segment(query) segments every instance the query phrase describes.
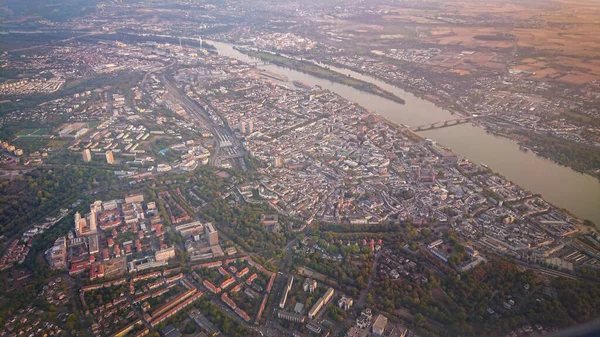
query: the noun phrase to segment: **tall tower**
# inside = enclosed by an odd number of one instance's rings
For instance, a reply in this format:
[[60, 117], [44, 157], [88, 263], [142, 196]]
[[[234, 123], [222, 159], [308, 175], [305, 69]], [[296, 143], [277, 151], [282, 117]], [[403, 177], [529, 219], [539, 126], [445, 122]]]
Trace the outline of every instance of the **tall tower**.
[[247, 129], [248, 133], [248, 134], [252, 134], [254, 130], [253, 129], [253, 121], [248, 121], [248, 131]]
[[112, 165], [113, 163], [114, 165], [114, 156], [112, 151], [110, 149], [108, 152], [107, 150], [105, 154], [107, 163]]
[[90, 162], [92, 158], [90, 149], [85, 149], [82, 153], [83, 161], [86, 162]]
[[246, 134], [247, 132], [247, 123], [244, 121], [240, 121], [240, 130], [242, 134]]
[[81, 218], [81, 216], [79, 212], [76, 212], [75, 215], [74, 219], [74, 223], [76, 235], [78, 235], [79, 236], [81, 232], [80, 224]]
[[210, 223], [206, 223], [204, 229], [205, 229], [205, 233], [210, 246], [219, 244], [218, 243], [218, 232], [215, 228], [213, 224], [209, 222]]
[[93, 234], [97, 233], [97, 219], [96, 212], [93, 208], [90, 213], [89, 226], [90, 233]]

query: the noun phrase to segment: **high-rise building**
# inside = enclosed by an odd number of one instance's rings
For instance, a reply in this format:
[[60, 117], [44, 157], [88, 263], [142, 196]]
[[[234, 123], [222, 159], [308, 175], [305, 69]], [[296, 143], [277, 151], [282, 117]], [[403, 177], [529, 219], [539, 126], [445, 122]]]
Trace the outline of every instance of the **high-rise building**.
[[204, 225], [205, 231], [206, 236], [210, 246], [219, 244], [218, 243], [218, 233], [216, 229], [214, 228], [213, 224], [209, 222]]
[[240, 130], [242, 134], [246, 134], [247, 132], [247, 123], [244, 121], [240, 121]]
[[90, 213], [89, 224], [89, 230], [91, 234], [96, 234], [97, 232], [97, 218], [96, 211], [92, 209]]
[[74, 218], [74, 223], [75, 231], [77, 235], [80, 235], [81, 231], [80, 224], [81, 220], [81, 216], [79, 212], [76, 212]]
[[89, 230], [87, 221], [85, 217], [81, 217], [80, 212], [76, 212], [74, 220], [75, 230], [77, 237], [80, 237], [84, 235], [87, 235], [88, 231]]
[[83, 161], [86, 162], [90, 162], [92, 159], [92, 157], [90, 149], [85, 149], [82, 153]]
[[253, 125], [253, 121], [249, 121], [247, 122], [248, 128], [247, 127], [248, 131], [247, 129], [248, 134], [252, 134], [254, 131]]
[[109, 150], [110, 151], [106, 151], [105, 156], [106, 154], [106, 160], [108, 164], [114, 164], [114, 159], [113, 152]]

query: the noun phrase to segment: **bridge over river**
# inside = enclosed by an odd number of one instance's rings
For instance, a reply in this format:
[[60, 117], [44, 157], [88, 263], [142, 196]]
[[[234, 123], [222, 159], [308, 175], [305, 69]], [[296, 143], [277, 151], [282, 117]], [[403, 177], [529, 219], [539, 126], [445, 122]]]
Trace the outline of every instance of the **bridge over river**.
[[423, 131], [427, 130], [443, 128], [457, 125], [461, 124], [466, 123], [479, 116], [470, 116], [468, 117], [462, 117], [451, 119], [436, 122], [432, 123], [423, 124], [412, 127], [411, 128], [412, 131]]

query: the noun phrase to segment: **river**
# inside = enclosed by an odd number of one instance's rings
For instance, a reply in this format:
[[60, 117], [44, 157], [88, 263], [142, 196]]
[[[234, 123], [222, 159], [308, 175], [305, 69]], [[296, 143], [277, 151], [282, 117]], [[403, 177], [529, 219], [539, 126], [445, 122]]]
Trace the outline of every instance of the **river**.
[[[421, 135], [433, 140], [475, 163], [484, 163], [494, 170], [520, 186], [533, 192], [541, 194], [543, 198], [559, 207], [567, 209], [579, 217], [590, 220], [600, 226], [600, 182], [592, 176], [580, 173], [529, 152], [523, 152], [515, 142], [488, 133], [481, 128], [467, 123], [456, 126], [420, 132]], [[316, 85], [329, 90], [374, 112], [395, 123], [413, 126], [455, 118], [451, 113], [425, 100], [375, 78], [345, 69], [329, 67], [331, 69], [374, 84], [404, 99], [406, 104], [400, 104], [373, 94], [367, 93], [346, 85], [336, 83], [293, 70], [271, 64], [258, 67], [285, 76], [291, 81], [295, 80], [311, 85]], [[219, 54], [231, 57], [246, 62], [256, 62], [258, 61], [234, 49], [232, 44], [210, 41], [208, 42], [215, 46]]]

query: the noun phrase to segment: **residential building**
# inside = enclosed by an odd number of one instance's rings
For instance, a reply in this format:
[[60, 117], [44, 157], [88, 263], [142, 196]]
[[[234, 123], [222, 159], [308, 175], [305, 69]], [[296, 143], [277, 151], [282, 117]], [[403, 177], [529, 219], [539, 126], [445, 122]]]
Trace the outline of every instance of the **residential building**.
[[308, 314], [309, 319], [314, 319], [314, 318], [322, 307], [327, 304], [334, 294], [334, 289], [330, 287], [326, 292], [313, 306], [310, 310]]
[[282, 310], [285, 306], [285, 305], [289, 291], [290, 291], [294, 280], [293, 276], [290, 276], [285, 288], [284, 289], [282, 297], [279, 304], [279, 306]]
[[341, 298], [338, 302], [338, 306], [344, 310], [345, 311], [349, 310], [350, 308], [353, 304], [353, 299], [344, 295]]
[[82, 151], [82, 155], [84, 163], [85, 162], [90, 162], [92, 159], [92, 157], [90, 149], [86, 149]]
[[310, 278], [306, 278], [303, 284], [303, 289], [306, 293], [307, 290], [309, 293], [313, 293], [316, 290], [317, 286], [317, 281]]
[[108, 152], [107, 150], [105, 154], [107, 163], [112, 165], [115, 162], [113, 152], [109, 150]]

